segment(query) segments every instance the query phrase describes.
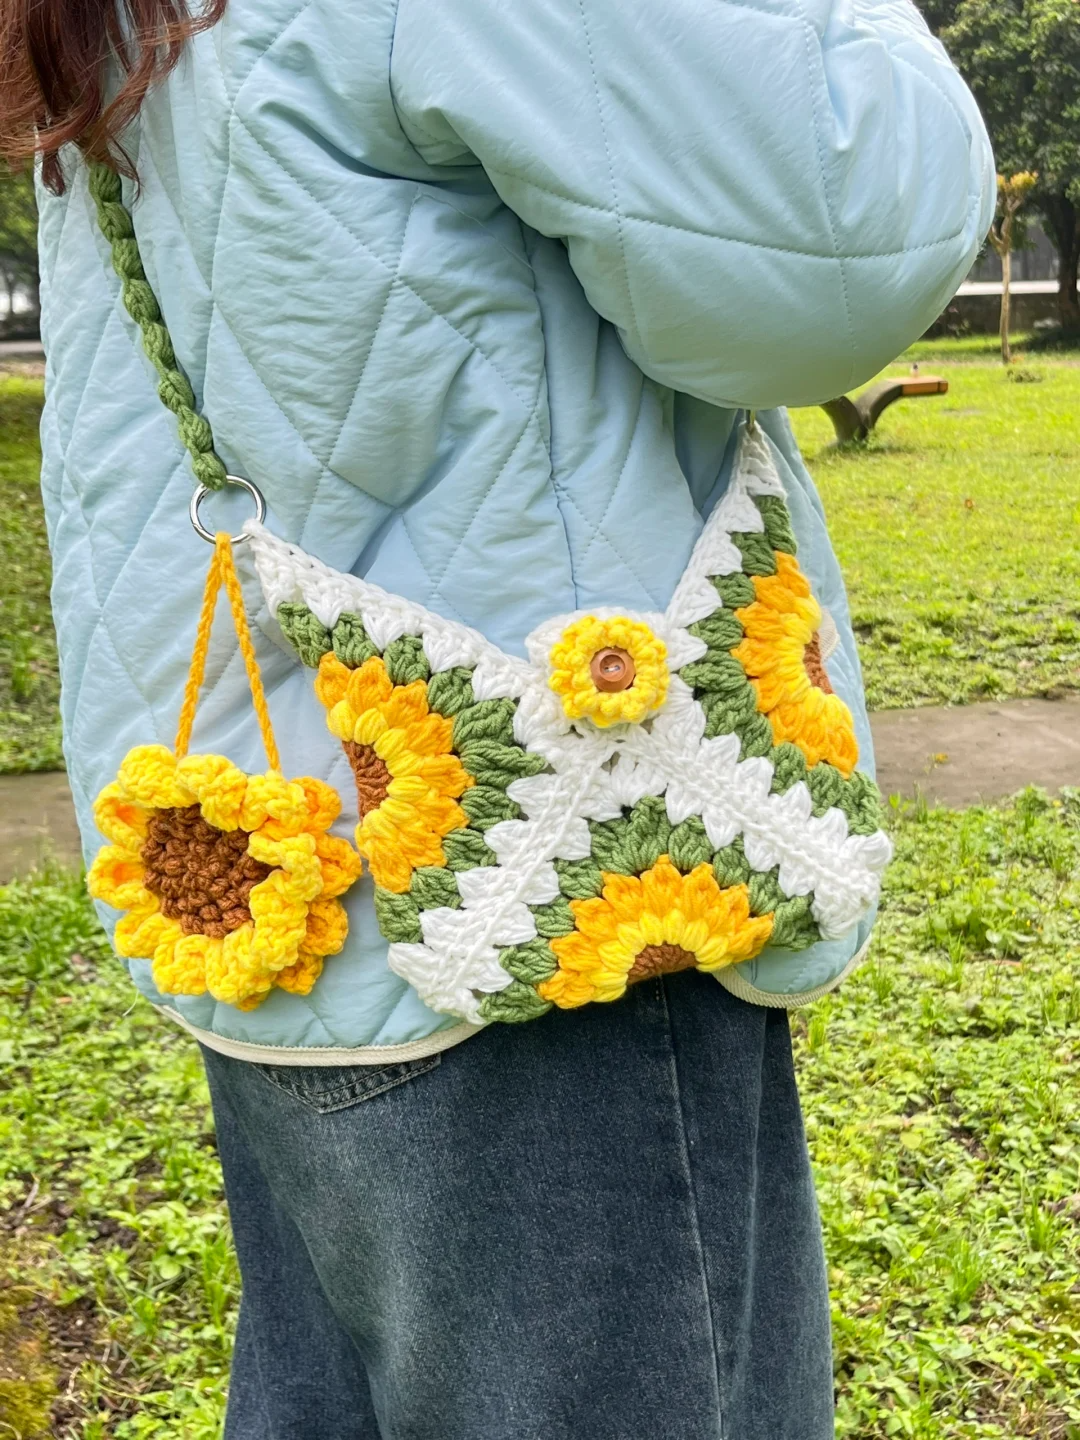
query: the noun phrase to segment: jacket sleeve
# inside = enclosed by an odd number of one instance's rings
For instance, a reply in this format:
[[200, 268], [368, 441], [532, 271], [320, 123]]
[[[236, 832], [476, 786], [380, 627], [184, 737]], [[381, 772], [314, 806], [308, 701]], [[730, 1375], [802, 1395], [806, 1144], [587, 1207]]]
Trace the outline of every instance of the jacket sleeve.
[[717, 404], [761, 407], [817, 403], [867, 380], [925, 330], [950, 299], [990, 226], [994, 200], [994, 167], [988, 139], [973, 98], [909, 0], [400, 0], [390, 76], [398, 115], [415, 148], [434, 166], [482, 165], [505, 203], [531, 228], [562, 241], [592, 307], [618, 328], [625, 350], [656, 381]]

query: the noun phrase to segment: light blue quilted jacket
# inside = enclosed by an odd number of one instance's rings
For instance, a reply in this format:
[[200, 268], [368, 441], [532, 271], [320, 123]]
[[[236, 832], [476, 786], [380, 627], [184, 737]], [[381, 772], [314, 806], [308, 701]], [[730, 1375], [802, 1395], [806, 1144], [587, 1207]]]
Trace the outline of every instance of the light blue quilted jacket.
[[[663, 609], [730, 471], [738, 407], [758, 407], [787, 488], [803, 566], [840, 632], [829, 678], [855, 713], [865, 768], [872, 763], [856, 650], [822, 512], [780, 406], [823, 401], [868, 379], [926, 327], [953, 294], [992, 218], [993, 158], [972, 98], [908, 0], [281, 0], [231, 0], [226, 15], [150, 100], [130, 141], [142, 188], [129, 195], [148, 276], [227, 466], [263, 487], [271, 528], [328, 562], [474, 626], [511, 652], [547, 616], [592, 605]], [[66, 752], [88, 854], [99, 844], [90, 804], [132, 744], [172, 740], [209, 551], [186, 521], [193, 476], [117, 288], [78, 162], [65, 196], [42, 196], [41, 239], [48, 376], [43, 481], [55, 563], [54, 606], [61, 648]], [[318, 1061], [403, 1059], [461, 1039], [469, 1028], [430, 1011], [388, 967], [365, 881], [350, 894], [351, 938], [307, 999], [278, 990], [249, 1014], [210, 999], [160, 997], [143, 961], [131, 966], [138, 987], [211, 1043], [239, 1055]], [[351, 775], [303, 671], [263, 606], [257, 639], [286, 772], [328, 778], [346, 798], [341, 834], [356, 822]], [[235, 640], [218, 626], [194, 743], [253, 769], [264, 764]], [[866, 925], [845, 940], [739, 967], [761, 996], [784, 1002], [833, 982], [861, 946]], [[241, 510], [215, 499], [215, 521], [238, 524]]]

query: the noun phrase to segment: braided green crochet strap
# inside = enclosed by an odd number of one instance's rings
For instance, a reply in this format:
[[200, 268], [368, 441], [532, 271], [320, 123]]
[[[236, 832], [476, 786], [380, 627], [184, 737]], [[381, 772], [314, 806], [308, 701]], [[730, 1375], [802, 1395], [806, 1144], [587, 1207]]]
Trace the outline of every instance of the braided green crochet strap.
[[146, 278], [131, 217], [123, 203], [120, 175], [103, 163], [90, 164], [89, 188], [96, 205], [100, 227], [111, 248], [113, 266], [121, 280], [124, 304], [141, 331], [146, 354], [159, 375], [158, 394], [164, 405], [176, 416], [180, 437], [189, 453], [196, 479], [210, 490], [222, 489], [226, 481], [226, 468], [216, 452], [210, 423], [195, 409], [196, 401], [191, 385], [177, 363], [173, 345], [154, 292]]

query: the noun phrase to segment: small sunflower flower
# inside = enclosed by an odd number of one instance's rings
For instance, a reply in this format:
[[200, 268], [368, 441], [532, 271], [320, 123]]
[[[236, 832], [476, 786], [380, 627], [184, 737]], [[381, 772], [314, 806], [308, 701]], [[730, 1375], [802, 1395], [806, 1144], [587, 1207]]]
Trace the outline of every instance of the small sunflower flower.
[[775, 924], [772, 915], [752, 917], [746, 885], [721, 888], [710, 865], [701, 863], [685, 876], [663, 854], [651, 869], [639, 876], [604, 873], [604, 888], [600, 897], [569, 902], [576, 923], [574, 931], [549, 943], [560, 964], [556, 973], [537, 987], [541, 997], [562, 1008], [575, 1008], [593, 1001], [610, 1001], [621, 997], [632, 982], [693, 967], [710, 973], [756, 956], [768, 942]]
[[791, 741], [801, 750], [810, 766], [827, 760], [847, 778], [852, 774], [859, 755], [851, 711], [833, 692], [821, 659], [819, 634], [823, 613], [794, 557], [776, 552], [777, 574], [753, 577], [756, 600], [734, 612], [744, 628], [745, 638], [731, 653], [743, 667], [756, 693], [758, 710], [769, 718], [775, 745]]
[[666, 698], [670, 679], [665, 642], [644, 623], [622, 616], [603, 620], [591, 615], [569, 624], [551, 650], [549, 686], [560, 697], [565, 715], [572, 720], [586, 718], [601, 729], [619, 723], [638, 723], [661, 708]]
[[453, 721], [429, 708], [426, 682], [419, 680], [395, 687], [381, 658], [373, 657], [356, 669], [347, 668], [331, 651], [322, 657], [316, 682], [316, 693], [328, 711], [328, 727], [341, 741], [356, 781], [360, 820], [356, 830], [356, 846], [369, 865], [375, 884], [397, 894], [408, 890], [416, 867], [446, 865], [442, 840], [453, 831], [468, 826], [468, 818], [457, 800], [475, 783], [452, 748]]
[[219, 755], [191, 755], [179, 760], [165, 746], [156, 745], [133, 748], [122, 763], [116, 780], [99, 794], [94, 810], [96, 824], [110, 842], [98, 854], [87, 877], [91, 895], [125, 913], [115, 929], [115, 948], [123, 957], [150, 959], [157, 988], [167, 995], [210, 995], [245, 1011], [257, 1007], [275, 985], [298, 995], [310, 993], [327, 957], [341, 950], [347, 931], [346, 914], [338, 899], [360, 874], [360, 859], [347, 841], [326, 833], [341, 805], [332, 788], [311, 777], [290, 781], [275, 771], [250, 776]]

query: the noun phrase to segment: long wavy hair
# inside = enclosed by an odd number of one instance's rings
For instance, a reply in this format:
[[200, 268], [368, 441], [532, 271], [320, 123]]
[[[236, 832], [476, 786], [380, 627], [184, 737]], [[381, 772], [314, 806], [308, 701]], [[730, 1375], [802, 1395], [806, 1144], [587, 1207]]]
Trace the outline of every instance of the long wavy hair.
[[[219, 21], [228, 0], [207, 0], [196, 10], [185, 0], [0, 0], [0, 154], [15, 166], [41, 154], [44, 182], [57, 194], [65, 188], [59, 153], [64, 144], [76, 144], [88, 158], [107, 161], [127, 175], [134, 174], [119, 137], [138, 111], [150, 87], [164, 77], [179, 62], [187, 39]], [[106, 82], [110, 57], [118, 62], [120, 83], [107, 95]]]

